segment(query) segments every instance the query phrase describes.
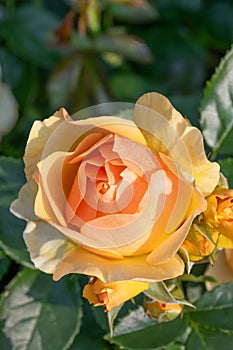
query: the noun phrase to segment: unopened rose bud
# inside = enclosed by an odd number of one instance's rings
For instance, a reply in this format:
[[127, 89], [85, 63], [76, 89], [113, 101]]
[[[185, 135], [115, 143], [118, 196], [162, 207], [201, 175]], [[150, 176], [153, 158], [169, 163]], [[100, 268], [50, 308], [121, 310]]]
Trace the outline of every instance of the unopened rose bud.
[[159, 322], [162, 322], [169, 321], [174, 319], [181, 313], [182, 309], [182, 305], [177, 303], [167, 303], [156, 301], [152, 301], [148, 298], [146, 296], [143, 303], [144, 309], [147, 315], [155, 320]]
[[97, 278], [93, 278], [84, 288], [83, 292], [83, 296], [91, 303], [95, 306], [104, 306], [106, 311], [110, 311], [111, 309], [132, 298], [148, 288], [148, 283], [131, 281], [120, 281], [108, 283], [104, 283]]
[[212, 231], [212, 235], [208, 238], [202, 234], [197, 230], [198, 228], [198, 224], [196, 228], [195, 226], [196, 225], [192, 226], [188, 236], [186, 240], [184, 241], [183, 246], [185, 248], [189, 255], [189, 259], [192, 261], [198, 261], [209, 256], [213, 253], [216, 248], [216, 244], [218, 237], [218, 232], [213, 230], [210, 231]]

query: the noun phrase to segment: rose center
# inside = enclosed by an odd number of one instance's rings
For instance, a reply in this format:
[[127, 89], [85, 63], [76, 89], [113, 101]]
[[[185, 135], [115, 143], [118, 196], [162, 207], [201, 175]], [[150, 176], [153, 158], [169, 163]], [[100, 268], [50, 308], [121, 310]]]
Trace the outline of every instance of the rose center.
[[105, 183], [102, 183], [98, 185], [97, 188], [98, 192], [102, 195], [103, 195], [107, 192], [110, 187], [109, 184]]

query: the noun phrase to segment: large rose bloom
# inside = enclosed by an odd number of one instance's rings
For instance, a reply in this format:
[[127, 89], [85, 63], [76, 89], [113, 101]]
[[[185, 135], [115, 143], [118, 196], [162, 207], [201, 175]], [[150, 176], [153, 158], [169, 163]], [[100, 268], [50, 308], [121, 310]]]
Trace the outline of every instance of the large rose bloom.
[[24, 234], [24, 238], [32, 259], [36, 267], [45, 272], [53, 274], [55, 281], [70, 273], [79, 273], [94, 277], [106, 284], [130, 280], [143, 285], [136, 290], [146, 289], [147, 282], [159, 281], [175, 277], [183, 273], [184, 265], [177, 252], [185, 239], [194, 218], [206, 209], [205, 197], [213, 191], [219, 180], [219, 165], [208, 161], [205, 155], [201, 133], [186, 121], [164, 96], [156, 93], [150, 93], [143, 96], [137, 101], [134, 112], [134, 122], [111, 116], [91, 118], [84, 120], [74, 121], [63, 108], [42, 122], [35, 121], [29, 136], [24, 158], [27, 182], [20, 191], [18, 199], [12, 204], [11, 209], [16, 215], [28, 221]]

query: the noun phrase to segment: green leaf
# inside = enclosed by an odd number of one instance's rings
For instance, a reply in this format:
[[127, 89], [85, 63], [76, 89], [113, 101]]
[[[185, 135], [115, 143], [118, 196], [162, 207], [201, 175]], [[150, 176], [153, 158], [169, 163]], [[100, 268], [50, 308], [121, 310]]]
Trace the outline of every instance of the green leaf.
[[0, 210], [1, 214], [0, 223], [0, 246], [4, 251], [8, 255], [14, 260], [26, 266], [34, 268], [30, 260], [26, 247], [24, 243], [22, 234], [26, 223], [22, 220], [20, 220], [10, 213], [9, 208], [10, 204], [17, 196], [18, 191], [25, 181], [22, 161], [2, 156], [0, 159]]
[[111, 13], [112, 13], [113, 17], [114, 17], [119, 20], [128, 23], [133, 23], [137, 24], [146, 23], [153, 21], [157, 18], [158, 14], [155, 8], [145, 1], [144, 2], [143, 4], [142, 2], [138, 4], [135, 2], [131, 4], [123, 4], [114, 2], [109, 4]]
[[3, 81], [9, 85], [10, 85], [13, 90], [22, 80], [26, 66], [23, 62], [4, 47], [0, 47], [0, 59], [2, 71]]
[[10, 16], [4, 25], [0, 28], [3, 33], [1, 33], [7, 41], [8, 47], [19, 57], [20, 57], [26, 61], [41, 66], [50, 67], [54, 65], [54, 64], [60, 56], [58, 50], [52, 46], [52, 32], [59, 24], [58, 19], [51, 13], [44, 9], [33, 6], [26, 5], [24, 6], [19, 6], [13, 16]]
[[[114, 74], [112, 74], [109, 78], [111, 88], [114, 94], [117, 98], [120, 101], [124, 100], [125, 101], [133, 101], [135, 98], [135, 96], [139, 96], [143, 94], [147, 88], [147, 81], [145, 76], [141, 76], [135, 73], [127, 72], [120, 72], [119, 70]], [[125, 84], [125, 81], [127, 81], [127, 84]]]
[[176, 344], [170, 344], [172, 345], [168, 345], [168, 346], [163, 349], [165, 350], [185, 350], [185, 349], [184, 345]]
[[0, 159], [0, 205], [3, 206], [8, 207], [13, 200], [14, 200], [17, 195], [20, 188], [25, 183], [25, 179], [23, 167], [23, 161], [19, 160], [13, 158], [1, 156]]
[[[107, 316], [105, 312], [105, 317], [98, 320], [97, 321], [93, 312], [95, 310], [102, 310], [103, 308], [94, 307], [85, 299], [83, 299], [83, 315], [84, 315], [80, 332], [76, 337], [70, 349], [68, 350], [84, 350], [91, 349], [96, 350], [105, 349], [105, 347], [101, 348], [103, 344], [108, 344], [103, 338], [104, 334], [108, 331]], [[82, 286], [82, 276], [79, 276], [78, 278], [80, 282], [80, 286]], [[102, 328], [102, 323], [105, 323], [104, 327]], [[105, 328], [105, 330], [102, 329]]]
[[212, 154], [211, 159], [213, 160], [218, 154], [233, 155], [233, 77], [233, 47], [222, 60], [214, 75], [212, 77], [205, 90], [204, 97], [201, 104], [201, 121], [200, 121], [204, 137], [207, 143], [212, 150]]
[[225, 177], [226, 177], [230, 188], [233, 188], [233, 158], [229, 158], [221, 160], [218, 161], [221, 168], [221, 171]]
[[95, 340], [87, 336], [88, 335], [85, 336], [81, 334], [76, 337], [74, 342], [70, 348], [68, 349], [71, 350], [86, 350], [90, 349], [91, 350], [103, 350], [103, 349], [100, 345], [101, 340], [99, 338], [95, 339]]
[[92, 305], [92, 312], [94, 316], [96, 322], [100, 328], [106, 332], [109, 330], [108, 318], [107, 317], [106, 312], [105, 312], [103, 307], [93, 307]]
[[[128, 315], [121, 320], [114, 330], [114, 334], [112, 342], [118, 345], [123, 348], [130, 349], [134, 350], [151, 349], [155, 350], [165, 346], [173, 342], [185, 332], [186, 328], [185, 323], [181, 319], [177, 318], [176, 320], [166, 323], [156, 324], [148, 317], [146, 317], [142, 307], [139, 307], [137, 310], [133, 311]], [[109, 339], [109, 336], [105, 338]]]
[[0, 5], [0, 21], [1, 21], [5, 18], [6, 14], [6, 10], [3, 5]]
[[77, 91], [76, 90], [81, 72], [83, 64], [81, 56], [78, 54], [72, 54], [60, 62], [54, 71], [49, 80], [47, 87], [50, 103], [53, 108], [57, 108], [70, 102], [76, 95]]
[[[114, 335], [113, 333], [114, 338], [120, 335], [129, 334], [132, 332], [139, 331], [147, 327], [151, 326], [155, 324], [153, 320], [149, 317], [145, 317], [145, 312], [143, 307], [139, 306], [136, 310], [130, 310], [129, 314], [122, 318], [119, 323], [115, 326], [114, 331]], [[107, 334], [106, 338], [109, 338]]]
[[233, 316], [232, 318], [233, 310], [233, 282], [220, 285], [211, 291], [204, 294], [196, 304], [196, 310], [191, 310], [187, 313], [189, 325], [191, 326], [192, 330], [186, 344], [186, 350], [215, 350], [221, 348], [224, 344], [224, 349], [231, 349], [233, 342]]
[[115, 307], [107, 313], [108, 323], [110, 332], [110, 336], [112, 339], [113, 333], [113, 328], [114, 322], [123, 305], [125, 304], [123, 303]]
[[150, 63], [152, 60], [152, 55], [149, 48], [145, 43], [130, 35], [123, 33], [119, 33], [111, 33], [98, 37], [95, 42], [95, 48], [98, 52], [102, 53], [107, 52], [112, 52], [120, 55], [127, 59], [137, 62], [142, 63]]
[[10, 264], [10, 260], [0, 249], [0, 279], [6, 274], [9, 268]]
[[202, 30], [204, 34], [205, 38], [205, 42], [208, 47], [213, 49], [216, 51], [225, 52], [229, 47], [233, 41], [233, 29], [232, 25], [233, 9], [233, 5], [231, 1], [226, 1], [218, 0], [216, 1], [211, 1], [203, 7], [204, 11], [202, 14], [203, 16], [205, 12], [209, 16], [205, 16], [205, 20], [202, 23]]
[[167, 303], [174, 303], [183, 304], [192, 307], [194, 306], [187, 301], [183, 299], [183, 294], [179, 287], [174, 284], [171, 283], [172, 287], [172, 291], [176, 291], [179, 296], [179, 297], [174, 294], [173, 296], [172, 292], [169, 289], [164, 282], [154, 282], [156, 283], [151, 283], [149, 284], [149, 288], [145, 291], [143, 293], [152, 300]]
[[214, 277], [206, 275], [197, 276], [193, 274], [185, 274], [179, 277], [180, 282], [181, 281], [197, 283], [204, 283], [208, 281], [214, 283], [216, 283], [216, 279]]
[[79, 284], [76, 279], [65, 278], [58, 282], [54, 282], [51, 276], [35, 271], [24, 269], [14, 279], [8, 286], [1, 300], [0, 307], [0, 349], [25, 350], [64, 350], [69, 348], [80, 329], [82, 313]]
[[145, 292], [144, 290], [144, 294], [151, 298], [157, 301], [168, 303], [176, 302], [174, 298], [169, 291], [166, 286], [165, 283], [161, 282], [154, 282], [156, 283], [151, 283], [150, 282], [149, 287]]

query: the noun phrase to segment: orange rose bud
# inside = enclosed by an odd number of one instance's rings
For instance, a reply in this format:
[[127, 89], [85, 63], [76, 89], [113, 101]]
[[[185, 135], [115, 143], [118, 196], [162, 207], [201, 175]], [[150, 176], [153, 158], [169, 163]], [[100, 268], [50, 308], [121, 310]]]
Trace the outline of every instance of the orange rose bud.
[[204, 258], [209, 256], [213, 253], [216, 248], [216, 244], [213, 242], [217, 242], [218, 236], [218, 232], [213, 230], [212, 234], [212, 238], [208, 238], [202, 234], [193, 226], [192, 226], [189, 234], [183, 244], [184, 249], [185, 248], [189, 255], [190, 260], [193, 261], [198, 261]]
[[207, 197], [207, 209], [203, 214], [205, 223], [220, 233], [219, 239], [218, 246], [222, 248], [233, 248], [233, 189], [227, 189], [222, 186], [215, 189], [215, 190], [211, 195]]
[[152, 301], [146, 297], [145, 297], [143, 305], [146, 313], [148, 316], [159, 322], [163, 322], [172, 320], [174, 319], [181, 313], [182, 309], [182, 305], [177, 303], [167, 303], [156, 301]]
[[140, 293], [148, 288], [148, 283], [143, 282], [129, 281], [120, 281], [107, 283], [103, 283], [102, 281], [97, 278], [93, 278], [84, 288], [83, 292], [83, 296], [91, 303], [95, 306], [104, 306], [107, 312], [113, 308], [130, 299], [131, 299]]

